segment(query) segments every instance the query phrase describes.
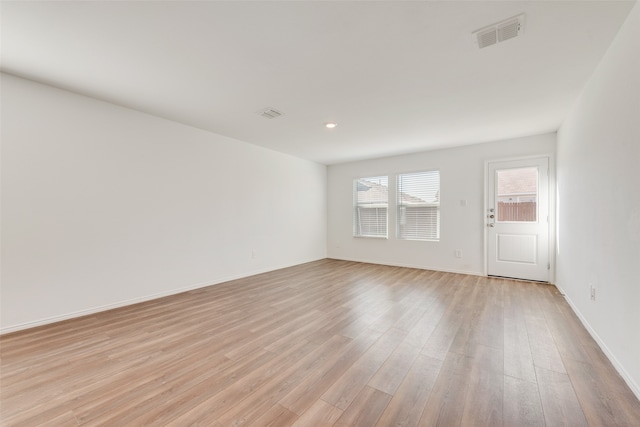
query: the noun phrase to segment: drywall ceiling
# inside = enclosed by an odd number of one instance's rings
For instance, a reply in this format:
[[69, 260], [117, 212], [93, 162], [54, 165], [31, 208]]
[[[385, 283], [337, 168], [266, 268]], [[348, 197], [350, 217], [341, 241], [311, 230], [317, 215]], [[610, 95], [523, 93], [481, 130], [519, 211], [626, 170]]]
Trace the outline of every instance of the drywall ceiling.
[[[306, 2], [130, 1], [2, 2], [2, 70], [289, 154], [327, 164], [556, 131], [633, 6], [634, 2], [594, 1], [522, 1]], [[523, 36], [479, 50], [470, 36], [475, 29], [525, 12]], [[265, 119], [255, 112], [270, 106], [285, 114], [277, 119]], [[339, 125], [330, 131], [322, 125], [332, 120]]]

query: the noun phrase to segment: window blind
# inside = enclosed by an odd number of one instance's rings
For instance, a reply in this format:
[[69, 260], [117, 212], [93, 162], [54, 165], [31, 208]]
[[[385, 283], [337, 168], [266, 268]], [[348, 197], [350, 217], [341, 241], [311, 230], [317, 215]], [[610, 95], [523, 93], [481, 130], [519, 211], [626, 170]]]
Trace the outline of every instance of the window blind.
[[388, 211], [388, 176], [360, 178], [354, 180], [353, 197], [353, 235], [357, 237], [387, 237]]
[[397, 181], [398, 185], [397, 200], [398, 213], [397, 218], [398, 239], [417, 240], [439, 240], [440, 236], [440, 174], [438, 170], [397, 175]]

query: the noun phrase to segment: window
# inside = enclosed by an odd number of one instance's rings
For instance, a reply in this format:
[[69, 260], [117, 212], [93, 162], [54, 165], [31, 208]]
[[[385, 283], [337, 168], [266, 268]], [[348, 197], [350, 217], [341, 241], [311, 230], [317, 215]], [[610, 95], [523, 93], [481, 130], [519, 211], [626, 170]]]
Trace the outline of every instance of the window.
[[438, 170], [422, 172], [402, 174], [398, 176], [397, 208], [398, 206], [397, 224], [398, 238], [410, 240], [439, 240], [440, 236], [440, 175]]
[[388, 197], [388, 177], [382, 176], [380, 177], [360, 178], [354, 180], [353, 197], [354, 208], [353, 213], [353, 235], [357, 237], [387, 237]]
[[502, 222], [537, 222], [538, 177], [538, 167], [528, 167], [525, 168], [496, 170], [496, 177], [497, 221]]

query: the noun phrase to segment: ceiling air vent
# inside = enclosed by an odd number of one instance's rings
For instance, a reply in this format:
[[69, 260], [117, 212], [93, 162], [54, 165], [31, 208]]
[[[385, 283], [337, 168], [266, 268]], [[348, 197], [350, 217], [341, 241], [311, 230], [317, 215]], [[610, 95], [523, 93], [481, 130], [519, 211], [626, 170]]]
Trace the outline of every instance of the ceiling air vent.
[[524, 14], [519, 15], [491, 25], [482, 28], [473, 32], [472, 34], [474, 42], [481, 49], [509, 39], [517, 37], [522, 34], [524, 27]]
[[264, 109], [257, 112], [257, 114], [261, 115], [261, 116], [269, 119], [273, 119], [281, 116], [283, 113], [274, 109], [274, 108], [269, 107]]

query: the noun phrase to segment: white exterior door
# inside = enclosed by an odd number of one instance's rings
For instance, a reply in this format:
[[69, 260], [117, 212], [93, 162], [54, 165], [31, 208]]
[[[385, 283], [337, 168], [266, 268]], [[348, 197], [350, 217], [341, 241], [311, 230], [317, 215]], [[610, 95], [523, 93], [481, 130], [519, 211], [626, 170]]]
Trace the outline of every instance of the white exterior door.
[[494, 162], [488, 164], [488, 206], [486, 214], [487, 236], [487, 275], [548, 282], [549, 278], [549, 191], [548, 158], [537, 158], [526, 160]]

